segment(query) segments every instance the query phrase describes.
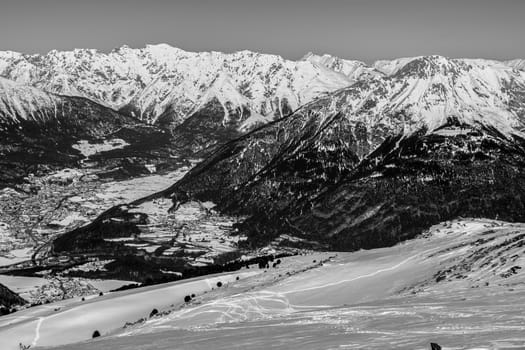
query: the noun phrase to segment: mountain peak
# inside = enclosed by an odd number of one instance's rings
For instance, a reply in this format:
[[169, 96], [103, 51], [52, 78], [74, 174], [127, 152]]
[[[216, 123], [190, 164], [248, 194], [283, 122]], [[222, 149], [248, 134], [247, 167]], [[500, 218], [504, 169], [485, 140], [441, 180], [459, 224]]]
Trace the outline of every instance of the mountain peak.
[[333, 71], [343, 74], [351, 79], [355, 80], [359, 78], [362, 74], [370, 73], [376, 70], [366, 65], [364, 62], [353, 60], [348, 60], [327, 54], [319, 55], [309, 52], [300, 60], [302, 61], [309, 62], [317, 66], [320, 66]]

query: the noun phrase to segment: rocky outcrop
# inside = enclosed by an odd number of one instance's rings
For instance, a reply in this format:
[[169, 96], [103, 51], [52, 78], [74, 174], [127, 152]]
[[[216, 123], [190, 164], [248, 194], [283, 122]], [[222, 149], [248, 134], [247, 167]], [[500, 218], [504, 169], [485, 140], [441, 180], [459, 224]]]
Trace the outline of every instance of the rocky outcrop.
[[1, 284], [0, 285], [0, 316], [3, 309], [4, 313], [6, 312], [4, 311], [9, 311], [14, 306], [23, 305], [27, 303], [26, 301], [17, 294], [5, 286]]

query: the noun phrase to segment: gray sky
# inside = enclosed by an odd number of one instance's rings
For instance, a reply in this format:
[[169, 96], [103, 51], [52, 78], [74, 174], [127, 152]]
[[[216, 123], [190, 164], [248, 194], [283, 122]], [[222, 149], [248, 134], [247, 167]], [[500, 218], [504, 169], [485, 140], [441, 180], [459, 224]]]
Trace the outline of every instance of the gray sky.
[[166, 43], [189, 51], [206, 51], [213, 50], [231, 52], [243, 49], [278, 54], [291, 59], [298, 59], [307, 52], [328, 53], [342, 57], [371, 61], [378, 59], [431, 54], [439, 54], [452, 57], [478, 57], [500, 59], [525, 58], [525, 0], [265, 0], [140, 0], [0, 0], [0, 50], [11, 50], [29, 53], [45, 53], [52, 49], [94, 48], [107, 51], [125, 44], [134, 47], [142, 47], [149, 43]]

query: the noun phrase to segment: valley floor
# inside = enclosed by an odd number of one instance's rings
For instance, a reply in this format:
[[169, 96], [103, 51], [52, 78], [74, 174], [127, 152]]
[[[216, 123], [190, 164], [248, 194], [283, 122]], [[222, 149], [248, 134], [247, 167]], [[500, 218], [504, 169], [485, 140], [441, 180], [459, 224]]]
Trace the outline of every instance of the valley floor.
[[[186, 166], [180, 166], [176, 170], [123, 179], [104, 179], [96, 176], [105, 169], [97, 168], [66, 169], [41, 177], [30, 177], [28, 187], [38, 187], [38, 193], [23, 193], [8, 189], [0, 190], [0, 273], [11, 273], [9, 269], [26, 268], [41, 264], [55, 265], [65, 259], [63, 263], [68, 264], [72, 261], [66, 256], [48, 258], [49, 243], [56, 237], [92, 221], [104, 211], [116, 205], [133, 201], [164, 189], [179, 179], [190, 169]], [[129, 281], [110, 281], [110, 284], [97, 280], [82, 278], [71, 278], [49, 273], [50, 270], [45, 270], [36, 277], [9, 276], [0, 274], [0, 283], [15, 291], [31, 303], [41, 303], [90, 294], [94, 292], [111, 290], [133, 282]], [[103, 267], [105, 261], [95, 261], [77, 268], [85, 270]]]
[[[318, 253], [284, 258], [274, 269], [243, 269], [235, 273], [216, 275], [88, 298], [84, 301], [73, 299], [28, 309], [0, 318], [0, 342], [2, 349], [18, 349], [20, 343], [34, 347], [57, 346], [61, 349], [221, 349], [244, 348], [257, 349], [280, 348], [324, 349], [429, 349], [429, 342], [437, 342], [446, 349], [525, 349], [525, 277], [522, 268], [525, 264], [525, 225], [478, 219], [466, 219], [436, 225], [418, 238], [392, 247], [351, 253]], [[184, 296], [192, 293], [196, 295], [190, 303], [183, 303]], [[96, 329], [103, 337], [89, 340]], [[160, 312], [148, 317], [154, 307]]]

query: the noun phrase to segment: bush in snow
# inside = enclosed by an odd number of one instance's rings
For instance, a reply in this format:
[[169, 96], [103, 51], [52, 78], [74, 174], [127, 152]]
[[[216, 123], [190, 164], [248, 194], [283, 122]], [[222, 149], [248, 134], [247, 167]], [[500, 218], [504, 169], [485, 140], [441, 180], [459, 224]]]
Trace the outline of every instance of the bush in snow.
[[92, 336], [92, 338], [100, 337], [100, 332], [97, 330], [95, 330]]

